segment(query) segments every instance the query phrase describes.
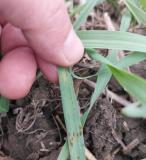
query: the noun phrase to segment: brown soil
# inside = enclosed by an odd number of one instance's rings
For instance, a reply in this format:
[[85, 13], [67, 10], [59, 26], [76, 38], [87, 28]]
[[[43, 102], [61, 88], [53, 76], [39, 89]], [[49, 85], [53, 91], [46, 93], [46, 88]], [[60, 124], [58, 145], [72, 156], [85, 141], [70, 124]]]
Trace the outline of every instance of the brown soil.
[[[134, 120], [126, 118], [116, 113], [113, 107], [109, 101], [105, 99], [100, 99], [96, 106], [94, 108], [92, 112], [85, 128], [86, 134], [87, 145], [92, 148], [93, 153], [96, 155], [97, 159], [106, 160], [139, 160], [145, 157], [146, 155], [146, 147], [145, 143], [146, 139], [146, 133], [145, 135], [146, 130], [145, 126], [146, 122], [145, 120]], [[128, 145], [133, 142], [132, 148]]]
[[[1, 120], [1, 146], [0, 160], [56, 160], [60, 150], [66, 138], [66, 134], [64, 130], [63, 126], [60, 122], [64, 123], [60, 100], [58, 87], [56, 85], [50, 84], [42, 78], [34, 85], [34, 88], [27, 98], [14, 102], [8, 115], [2, 115]], [[117, 104], [110, 101], [106, 97], [102, 96], [99, 99], [92, 110], [89, 117], [84, 130], [85, 140], [87, 148], [93, 153], [98, 160], [140, 160], [146, 156], [146, 120], [140, 119], [130, 119], [122, 116], [116, 108]], [[79, 97], [80, 103], [82, 110], [87, 109], [83, 106], [88, 103], [89, 99], [88, 98], [92, 91], [89, 87], [86, 86], [82, 83], [80, 83], [80, 88]], [[75, 86], [79, 86], [79, 81], [75, 81]], [[50, 89], [54, 87], [54, 90]]]
[[[7, 115], [3, 114], [0, 115], [0, 160], [56, 160], [62, 146], [66, 139], [66, 132], [64, 127], [63, 112], [62, 112], [60, 95], [58, 86], [48, 82], [43, 78], [36, 81], [31, 92], [26, 98], [16, 101], [11, 101], [11, 109]], [[104, 95], [102, 95], [97, 101], [90, 114], [84, 129], [84, 133], [86, 146], [97, 159], [98, 160], [140, 160], [146, 157], [146, 119], [130, 119], [120, 114], [121, 107], [117, 102], [113, 101]], [[103, 19], [103, 11], [107, 11], [112, 18], [115, 26], [119, 26], [119, 22], [118, 13], [110, 6], [105, 4], [95, 9], [96, 14], [90, 15], [86, 24], [83, 28], [92, 29], [106, 29]], [[86, 110], [93, 90], [80, 80], [75, 80], [75, 88], [80, 104], [82, 113]], [[99, 65], [94, 62], [90, 62], [88, 59], [84, 64], [84, 60], [76, 66], [76, 70], [80, 70], [83, 75], [94, 74]], [[113, 78], [108, 86], [108, 88], [123, 97], [129, 100], [130, 98], [116, 81]], [[136, 65], [131, 68], [131, 71], [145, 78], [146, 78], [146, 61]], [[103, 55], [107, 55], [107, 50], [102, 50]], [[140, 33], [144, 33], [141, 29]]]

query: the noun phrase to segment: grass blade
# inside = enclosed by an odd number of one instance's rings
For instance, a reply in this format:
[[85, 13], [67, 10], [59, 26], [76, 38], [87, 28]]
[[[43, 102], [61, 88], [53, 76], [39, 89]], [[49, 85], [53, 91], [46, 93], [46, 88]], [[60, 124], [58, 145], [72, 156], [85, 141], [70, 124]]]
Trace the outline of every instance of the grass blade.
[[122, 111], [123, 114], [129, 117], [134, 118], [145, 118], [146, 116], [146, 106], [140, 106], [136, 104], [131, 104], [130, 106], [126, 106]]
[[73, 17], [74, 16], [82, 10], [84, 10], [82, 9], [86, 6], [84, 5], [80, 5], [78, 6], [72, 10], [70, 12], [70, 17]]
[[79, 17], [75, 22], [74, 25], [74, 29], [77, 30], [79, 29], [81, 25], [85, 22], [90, 12], [91, 12], [95, 5], [99, 4], [105, 1], [106, 0], [90, 0], [88, 1], [87, 1], [82, 11], [81, 12], [80, 16]]
[[129, 0], [124, 0], [125, 3], [127, 7], [131, 12], [139, 23], [142, 24], [146, 24], [146, 12], [144, 12], [144, 10], [140, 8], [140, 5], [136, 5], [138, 4], [133, 1]]
[[9, 100], [4, 97], [0, 97], [0, 113], [7, 113], [9, 110]]
[[[107, 68], [105, 64], [103, 64], [98, 73], [98, 75], [103, 74], [102, 76], [98, 76], [96, 89], [95, 90], [92, 97], [89, 109], [87, 110], [81, 118], [82, 125], [83, 127], [85, 123], [89, 113], [92, 108], [92, 107], [97, 99], [103, 91], [107, 85], [110, 79], [112, 74], [111, 73]], [[67, 142], [66, 142], [63, 147], [60, 154], [59, 155], [58, 160], [67, 160], [69, 156], [69, 151], [67, 146]], [[123, 25], [124, 27], [125, 28], [121, 27], [121, 29], [126, 30], [128, 29], [130, 24], [129, 21], [131, 20], [131, 16], [129, 13], [129, 18], [127, 14], [126, 13], [126, 17], [125, 14], [123, 16], [121, 26], [123, 22], [126, 25]], [[108, 59], [112, 61], [113, 62], [115, 61], [116, 63], [116, 57], [117, 51], [113, 51], [108, 55]], [[107, 70], [106, 71], [106, 72], [103, 71]]]
[[[106, 57], [106, 58], [102, 56], [93, 49], [87, 49], [88, 55], [94, 60], [99, 61], [105, 64], [114, 65], [117, 67], [123, 69], [121, 68], [126, 68], [133, 65], [138, 63], [146, 59], [146, 53], [138, 52], [130, 52], [132, 53], [128, 55], [118, 61], [116, 59], [116, 62], [114, 61], [115, 60], [108, 57]], [[105, 73], [108, 68], [107, 66], [106, 69], [103, 70]], [[99, 73], [98, 71], [98, 75], [101, 75], [102, 75], [103, 72], [100, 74]]]
[[60, 152], [58, 157], [57, 160], [68, 160], [69, 154], [69, 150], [67, 141], [66, 141], [61, 150], [61, 152]]
[[127, 32], [115, 31], [116, 32], [109, 31], [105, 31], [101, 30], [95, 31], [91, 30], [93, 31], [78, 31], [78, 34], [82, 41], [86, 49], [87, 48], [100, 48], [105, 49], [122, 50], [137, 51], [142, 52], [146, 52], [146, 36], [144, 36], [132, 33]]
[[146, 9], [146, 0], [140, 0], [140, 4], [145, 11]]
[[[95, 89], [91, 98], [89, 110], [88, 111], [87, 110], [88, 114], [86, 113], [87, 114], [86, 117], [87, 119], [87, 115], [88, 115], [92, 107], [102, 92], [103, 92], [111, 78], [112, 75], [110, 71], [108, 70], [106, 65], [104, 64], [102, 64], [101, 68], [99, 70]], [[131, 19], [131, 14], [126, 11], [124, 15], [122, 16], [121, 27], [120, 25], [120, 30], [125, 31], [127, 31], [130, 25]], [[107, 59], [114, 63], [118, 62], [117, 61], [117, 57], [118, 51], [114, 50], [116, 51], [112, 50], [114, 51], [110, 51], [107, 57]], [[92, 52], [93, 51], [94, 53], [93, 49], [91, 52], [91, 50], [89, 51], [88, 49], [88, 53]], [[106, 70], [106, 71], [103, 70], [107, 69]]]
[[[97, 60], [107, 65], [111, 71], [114, 76], [118, 81], [124, 88], [124, 89], [136, 98], [143, 104], [146, 104], [146, 93], [145, 95], [146, 87], [146, 80], [142, 79], [142, 78], [131, 73], [128, 73], [128, 72], [121, 69], [116, 66], [109, 61], [105, 58], [99, 54], [95, 54], [93, 51], [90, 55], [93, 59]], [[132, 85], [135, 84], [137, 85]]]
[[[99, 70], [98, 74], [99, 76], [97, 78], [96, 85], [95, 89], [91, 98], [89, 110], [88, 112], [90, 112], [90, 111], [92, 107], [96, 101], [97, 99], [104, 90], [106, 87], [111, 78], [112, 75], [110, 71], [106, 65], [104, 63]], [[117, 58], [117, 51], [112, 51], [111, 54], [108, 55], [107, 59], [112, 61], [115, 62], [117, 61], [116, 56]], [[98, 55], [96, 54], [95, 53], [95, 50], [90, 50], [88, 49], [87, 51], [89, 55], [89, 57], [90, 55], [92, 59], [97, 60], [96, 58], [96, 56], [101, 55], [99, 53]], [[95, 58], [94, 56], [95, 55], [96, 55]], [[108, 62], [109, 61], [105, 62], [108, 63]]]
[[[136, 98], [143, 104], [146, 104], [146, 93], [145, 95], [146, 87], [146, 80], [145, 80], [140, 77], [133, 74], [129, 73], [128, 72], [112, 66], [110, 64], [109, 67], [112, 72], [114, 76], [118, 81], [124, 88], [124, 89]], [[135, 84], [137, 85], [134, 85]]]
[[[104, 1], [106, 0], [89, 0], [91, 1], [87, 1], [87, 2], [84, 6], [84, 7], [81, 12], [79, 18], [75, 21], [74, 25], [74, 29], [77, 31], [81, 25], [82, 24], [85, 22], [89, 14], [94, 7], [94, 6], [103, 2]], [[69, 156], [69, 152], [68, 143], [66, 142], [64, 146], [63, 146], [58, 158], [58, 160], [67, 160], [67, 159]]]
[[137, 64], [142, 61], [146, 59], [146, 53], [140, 52], [133, 52], [131, 53], [118, 61], [118, 63], [116, 65], [117, 67], [122, 68], [126, 68], [135, 64]]
[[67, 130], [68, 144], [70, 155], [71, 160], [85, 160], [85, 152], [84, 148], [85, 148], [83, 136], [83, 128], [81, 124], [79, 107], [77, 101], [75, 93], [73, 87], [73, 83], [71, 75], [69, 71], [69, 69], [59, 67], [59, 79], [61, 92], [63, 107], [64, 116]]
[[122, 17], [121, 21], [120, 30], [121, 31], [127, 31], [129, 29], [132, 18], [131, 13], [127, 10], [126, 10]]

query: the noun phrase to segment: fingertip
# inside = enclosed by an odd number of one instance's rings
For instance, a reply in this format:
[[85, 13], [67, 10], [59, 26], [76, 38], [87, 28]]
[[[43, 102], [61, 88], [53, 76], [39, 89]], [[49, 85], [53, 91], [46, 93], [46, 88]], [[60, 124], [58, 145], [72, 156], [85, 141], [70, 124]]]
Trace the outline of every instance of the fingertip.
[[60, 54], [64, 55], [64, 56], [66, 60], [67, 64], [61, 64], [64, 66], [71, 66], [78, 62], [83, 56], [84, 52], [84, 48], [82, 43], [78, 36], [76, 34], [74, 30], [72, 28], [71, 31], [69, 33], [67, 38], [64, 43], [63, 47], [60, 52]]
[[[51, 46], [48, 42], [46, 45], [48, 48], [49, 44], [50, 46], [48, 50], [46, 49], [42, 50], [39, 52], [36, 51], [36, 53], [41, 53], [38, 56], [42, 58], [43, 60], [48, 62], [49, 63], [65, 67], [71, 66], [75, 64], [80, 61], [80, 60], [83, 56], [84, 52], [84, 48], [82, 43], [80, 39], [78, 37], [73, 29], [71, 29], [71, 30], [66, 38], [62, 44], [61, 47], [58, 47], [58, 42], [56, 42], [56, 44]], [[41, 45], [40, 47], [41, 42], [38, 46], [39, 46], [39, 49], [42, 49], [40, 48], [45, 46]], [[44, 44], [47, 42], [46, 40]]]
[[56, 66], [52, 64], [47, 62], [48, 61], [45, 61], [39, 57], [37, 57], [37, 60], [39, 67], [45, 76], [48, 80], [54, 83], [58, 83], [58, 75], [57, 66]]
[[18, 28], [9, 23], [7, 23], [3, 28], [2, 32], [1, 43], [1, 49], [4, 54], [7, 53], [12, 50], [19, 47], [24, 47], [28, 46], [28, 44], [21, 30]]
[[35, 59], [32, 52], [29, 48], [23, 47], [24, 48], [19, 48], [12, 51], [6, 54], [2, 60], [0, 64], [0, 94], [10, 99], [18, 99], [22, 98], [27, 95], [35, 79], [36, 74], [37, 66]]

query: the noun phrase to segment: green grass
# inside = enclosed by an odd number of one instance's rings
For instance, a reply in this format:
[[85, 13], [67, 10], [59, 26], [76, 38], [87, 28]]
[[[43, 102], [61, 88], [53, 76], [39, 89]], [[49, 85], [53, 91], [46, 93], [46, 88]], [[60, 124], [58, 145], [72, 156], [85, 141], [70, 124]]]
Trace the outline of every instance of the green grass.
[[[69, 69], [60, 67], [58, 68], [60, 88], [61, 93], [63, 110], [67, 133], [67, 140], [62, 149], [58, 157], [58, 160], [67, 160], [68, 158], [71, 160], [85, 160], [85, 146], [83, 134], [83, 128], [86, 122], [88, 116], [91, 110], [98, 98], [102, 93], [108, 84], [112, 76], [114, 76], [122, 87], [132, 96], [137, 100], [137, 102], [125, 107], [123, 110], [123, 114], [132, 117], [145, 117], [146, 113], [146, 80], [133, 74], [126, 71], [125, 69], [130, 66], [146, 59], [146, 37], [138, 34], [128, 32], [132, 19], [131, 17], [131, 13], [139, 24], [146, 24], [146, 14], [145, 10], [146, 6], [145, 1], [140, 0], [139, 4], [137, 0], [124, 0], [125, 5], [128, 7], [122, 16], [120, 28], [118, 29], [121, 31], [104, 31], [98, 30], [86, 31], [88, 30], [80, 31], [80, 25], [84, 24], [89, 14], [95, 6], [105, 1], [106, 0], [89, 0], [85, 5], [77, 7], [71, 11], [71, 16], [75, 15], [76, 13], [80, 13], [78, 18], [74, 24], [74, 28], [82, 41], [86, 50], [86, 52], [92, 59], [101, 63], [101, 67], [95, 76], [97, 77], [96, 86], [91, 97], [90, 104], [86, 112], [80, 117], [80, 108], [78, 104], [77, 98], [75, 94], [73, 82], [73, 72]], [[9, 106], [9, 100], [1, 96], [0, 103], [0, 112], [8, 112]], [[129, 55], [126, 56], [119, 60], [116, 59], [117, 55], [120, 50], [124, 50], [129, 51]], [[109, 49], [109, 53], [107, 57], [100, 56], [102, 55], [96, 51], [97, 47], [99, 49]], [[113, 0], [107, 1], [114, 5], [113, 7], [116, 8], [117, 2], [116, 4]], [[79, 78], [75, 74], [74, 77]]]
[[0, 113], [7, 113], [9, 110], [9, 100], [4, 97], [0, 97]]
[[[87, 52], [92, 59], [99, 61], [103, 64], [97, 74], [97, 78], [96, 85], [95, 89], [91, 98], [90, 105], [88, 109], [81, 118], [83, 127], [89, 114], [93, 106], [97, 99], [104, 90], [109, 82], [112, 75], [115, 77], [124, 88], [124, 89], [132, 95], [138, 100], [138, 104], [142, 104], [141, 108], [136, 108], [135, 104], [132, 104], [132, 106], [127, 106], [122, 112], [132, 117], [143, 117], [144, 113], [146, 113], [145, 100], [146, 98], [144, 93], [146, 89], [146, 81], [143, 79], [122, 69], [132, 65], [138, 63], [146, 58], [146, 37], [144, 36], [127, 32], [130, 25], [131, 19], [131, 15], [129, 11], [126, 11], [123, 16], [121, 22], [120, 31], [113, 32], [96, 30], [92, 31], [77, 31], [79, 27], [85, 20], [87, 16], [95, 4], [95, 1], [88, 1], [76, 22], [75, 22], [74, 26], [77, 32], [85, 47]], [[135, 6], [135, 2], [133, 3], [131, 1], [125, 1], [125, 3], [138, 22], [145, 23], [145, 12], [139, 7], [133, 9], [133, 5]], [[67, 160], [71, 154], [71, 151], [69, 147], [67, 141], [62, 149], [58, 158], [58, 160]], [[133, 52], [119, 61], [117, 61], [116, 57], [118, 53], [118, 50], [124, 50], [133, 51]], [[93, 48], [112, 49], [107, 57], [103, 57], [94, 50], [92, 50]], [[135, 114], [135, 111], [139, 111], [139, 115]], [[138, 85], [133, 85], [136, 83]], [[132, 7], [131, 4], [132, 3]]]
[[81, 122], [80, 115], [80, 111], [73, 86], [73, 83], [71, 75], [68, 69], [60, 67], [59, 68], [59, 78], [61, 94], [62, 98], [63, 110], [64, 116], [67, 132], [67, 137], [68, 146], [70, 154], [70, 158], [73, 159], [81, 160], [85, 160], [85, 147], [83, 135], [83, 128]]
[[145, 0], [139, 0], [141, 1], [137, 0], [131, 0], [133, 1], [129, 0], [124, 0], [124, 1], [126, 5], [133, 15], [137, 21], [138, 23], [142, 24], [146, 24], [146, 12], [143, 10], [146, 8], [146, 4]]

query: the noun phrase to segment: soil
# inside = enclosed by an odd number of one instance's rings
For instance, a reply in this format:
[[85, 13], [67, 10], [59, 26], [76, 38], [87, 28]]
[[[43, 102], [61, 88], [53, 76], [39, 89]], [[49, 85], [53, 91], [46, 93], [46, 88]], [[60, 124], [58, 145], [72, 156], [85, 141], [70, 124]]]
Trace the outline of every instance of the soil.
[[[53, 84], [49, 82], [42, 77], [37, 80], [28, 96], [23, 99], [11, 102], [10, 111], [6, 114], [0, 114], [0, 160], [57, 160], [58, 155], [66, 139], [66, 134], [61, 103], [60, 93], [58, 85]], [[99, 97], [89, 116], [84, 129], [84, 134], [86, 146], [96, 158], [98, 160], [140, 160], [146, 157], [146, 119], [131, 119], [123, 116], [120, 112], [122, 106], [117, 103], [104, 94]], [[104, 4], [97, 9], [96, 7], [94, 14], [89, 16], [86, 25], [82, 28], [93, 29], [106, 29], [103, 19], [103, 11], [109, 12], [115, 25], [118, 26], [119, 22], [118, 13], [110, 5]], [[74, 80], [75, 90], [79, 100], [82, 113], [87, 109], [86, 107], [89, 102], [93, 90], [81, 80]], [[100, 64], [87, 60], [83, 59], [79, 64], [75, 66], [75, 70], [80, 70], [83, 75], [94, 74]], [[112, 78], [108, 86], [108, 88], [118, 95], [119, 95], [129, 100], [129, 96], [117, 82]], [[135, 65], [130, 68], [131, 71], [145, 78], [146, 78], [146, 63], [144, 60], [142, 63]], [[107, 54], [107, 50], [102, 50], [103, 55]]]
[[[139, 120], [129, 119], [125, 117], [122, 116], [116, 112], [110, 102], [106, 99], [100, 99], [95, 107], [91, 113], [87, 123], [87, 126], [85, 127], [87, 144], [89, 147], [89, 149], [92, 145], [92, 150], [96, 156], [97, 159], [106, 160], [139, 160], [145, 157], [146, 155], [146, 147], [145, 143], [146, 137], [146, 133], [145, 135], [146, 130], [145, 126], [146, 122], [145, 120]], [[129, 148], [129, 143], [133, 143], [133, 146]]]
[[[56, 160], [60, 150], [66, 138], [66, 134], [64, 128], [63, 116], [62, 112], [60, 99], [59, 90], [58, 86], [53, 84], [48, 83], [44, 78], [41, 78], [35, 85], [28, 97], [24, 99], [17, 101], [13, 102], [10, 112], [6, 115], [1, 115], [1, 149], [0, 160]], [[146, 120], [142, 119], [132, 119], [122, 116], [117, 108], [116, 109], [117, 105], [113, 103], [105, 96], [101, 96], [95, 105], [90, 114], [88, 119], [84, 130], [85, 142], [87, 147], [95, 156], [99, 160], [140, 160], [146, 156]], [[88, 103], [89, 99], [89, 95], [91, 94], [92, 90], [84, 84], [80, 83], [79, 99], [82, 110], [87, 109], [83, 107]], [[79, 86], [79, 81], [75, 81], [75, 86]], [[54, 90], [50, 89], [54, 87]]]

